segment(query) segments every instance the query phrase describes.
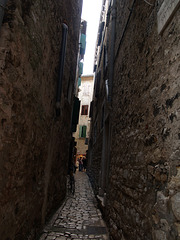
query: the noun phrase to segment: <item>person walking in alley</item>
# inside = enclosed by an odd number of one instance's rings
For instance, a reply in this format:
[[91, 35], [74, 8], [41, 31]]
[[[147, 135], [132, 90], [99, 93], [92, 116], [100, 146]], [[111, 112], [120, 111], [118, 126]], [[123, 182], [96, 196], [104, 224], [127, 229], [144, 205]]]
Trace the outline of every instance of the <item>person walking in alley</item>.
[[80, 157], [78, 161], [79, 161], [79, 171], [82, 171], [83, 169], [83, 164], [82, 157]]
[[87, 158], [85, 156], [83, 159], [83, 169], [86, 173], [87, 163]]

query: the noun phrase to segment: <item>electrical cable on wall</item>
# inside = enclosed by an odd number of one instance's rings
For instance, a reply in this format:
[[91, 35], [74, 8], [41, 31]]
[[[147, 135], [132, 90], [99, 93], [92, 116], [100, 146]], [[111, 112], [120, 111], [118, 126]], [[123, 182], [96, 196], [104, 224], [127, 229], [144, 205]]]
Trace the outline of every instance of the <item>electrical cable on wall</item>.
[[146, 0], [143, 1], [145, 2], [151, 6], [155, 6], [154, 5], [150, 3]]

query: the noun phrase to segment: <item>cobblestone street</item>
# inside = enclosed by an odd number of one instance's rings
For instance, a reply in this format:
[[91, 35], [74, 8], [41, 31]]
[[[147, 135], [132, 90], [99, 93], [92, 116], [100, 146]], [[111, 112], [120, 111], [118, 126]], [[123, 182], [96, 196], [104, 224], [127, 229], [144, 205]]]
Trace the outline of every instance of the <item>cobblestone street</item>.
[[74, 196], [72, 195], [68, 195], [66, 200], [59, 210], [55, 214], [49, 223], [44, 229], [42, 236], [41, 235], [40, 240], [71, 240], [69, 239], [78, 240], [86, 239], [97, 240], [108, 240], [108, 233], [104, 222], [102, 219], [101, 213], [99, 209], [97, 209], [97, 203], [95, 198], [87, 175], [83, 172], [77, 172], [75, 175], [75, 181], [76, 187]]

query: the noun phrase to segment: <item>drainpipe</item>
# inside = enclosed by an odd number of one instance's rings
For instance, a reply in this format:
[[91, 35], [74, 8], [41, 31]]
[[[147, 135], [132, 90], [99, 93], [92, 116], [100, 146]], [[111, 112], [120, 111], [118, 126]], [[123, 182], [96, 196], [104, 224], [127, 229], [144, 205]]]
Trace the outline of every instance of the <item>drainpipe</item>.
[[0, 27], [1, 29], [2, 22], [3, 20], [5, 7], [8, 0], [0, 0]]
[[58, 80], [57, 87], [56, 104], [56, 116], [60, 116], [60, 104], [62, 88], [62, 82], [64, 69], [64, 65], [66, 49], [67, 35], [68, 31], [68, 27], [64, 22], [62, 25], [62, 40], [61, 44], [60, 61], [59, 69]]
[[111, 44], [110, 55], [109, 72], [109, 81], [108, 85], [110, 86], [108, 86], [109, 90], [108, 101], [111, 105], [112, 99], [112, 88], [114, 72], [114, 53], [115, 55], [114, 51], [115, 47], [114, 48], [115, 42], [115, 38], [116, 22], [116, 0], [113, 0], [111, 14], [112, 18], [111, 35]]

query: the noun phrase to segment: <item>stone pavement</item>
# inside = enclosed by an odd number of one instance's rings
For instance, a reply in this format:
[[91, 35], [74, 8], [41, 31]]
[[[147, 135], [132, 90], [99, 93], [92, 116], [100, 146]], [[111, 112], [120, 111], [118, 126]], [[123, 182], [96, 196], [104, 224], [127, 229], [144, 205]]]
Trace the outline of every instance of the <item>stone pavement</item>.
[[77, 240], [87, 239], [96, 240], [109, 240], [108, 232], [104, 222], [102, 219], [101, 213], [97, 207], [97, 203], [92, 190], [87, 174], [83, 172], [77, 172], [75, 175], [75, 184], [76, 186], [75, 191], [75, 195], [68, 195], [64, 203], [61, 207], [55, 214], [48, 225], [45, 228], [42, 235], [39, 240], [72, 240], [70, 239]]

